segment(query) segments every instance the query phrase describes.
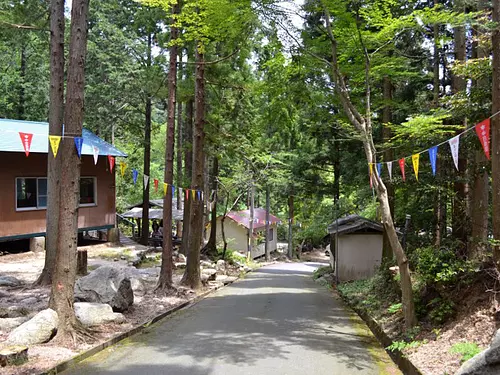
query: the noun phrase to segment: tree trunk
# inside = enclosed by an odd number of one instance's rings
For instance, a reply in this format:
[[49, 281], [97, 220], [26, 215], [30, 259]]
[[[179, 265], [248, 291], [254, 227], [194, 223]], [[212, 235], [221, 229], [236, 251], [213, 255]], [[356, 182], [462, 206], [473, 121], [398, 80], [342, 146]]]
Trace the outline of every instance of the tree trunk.
[[20, 60], [20, 77], [19, 96], [19, 100], [17, 108], [17, 117], [20, 121], [25, 119], [25, 103], [26, 99], [25, 94], [26, 72], [27, 66], [26, 45], [25, 38], [22, 38], [20, 47], [21, 51]]
[[[70, 339], [75, 342], [77, 332], [82, 328], [75, 315], [73, 307], [74, 299], [74, 286], [76, 275], [78, 216], [80, 185], [80, 162], [72, 138], [66, 138], [60, 147], [61, 169], [59, 223], [56, 262], [53, 278], [50, 305], [58, 314], [59, 323], [56, 338], [58, 342], [67, 343]], [[65, 118], [65, 135], [81, 137], [84, 117], [84, 75], [87, 41], [87, 24], [89, 0], [74, 0], [71, 13], [71, 27], [69, 51], [69, 60]]]
[[[493, 234], [493, 238], [495, 242], [493, 246], [493, 253], [495, 262], [498, 268], [500, 268], [500, 177], [500, 116], [498, 115], [491, 118], [492, 138], [491, 145], [492, 157], [492, 198], [493, 208], [492, 212]], [[496, 27], [493, 31], [492, 38], [493, 61], [492, 106], [492, 113], [495, 114], [500, 111], [500, 28]], [[500, 0], [492, 0], [493, 8], [492, 14], [493, 22], [498, 25], [500, 22]]]
[[250, 211], [250, 215], [248, 232], [247, 255], [247, 260], [249, 261], [253, 259], [252, 252], [252, 251], [254, 247], [254, 204], [255, 188], [252, 180], [249, 194], [250, 198], [250, 203], [249, 207]]
[[[268, 184], [266, 187], [266, 221], [266, 225], [265, 232], [266, 230], [265, 243], [265, 257], [266, 261], [270, 261], [270, 249], [269, 245], [270, 229], [270, 188]], [[277, 233], [273, 234], [277, 236]]]
[[288, 230], [288, 258], [291, 259], [293, 258], [293, 233], [294, 211], [294, 201], [293, 192], [288, 198]]
[[[182, 160], [183, 158], [182, 152], [183, 144], [182, 140], [183, 124], [182, 119], [183, 108], [183, 104], [179, 97], [176, 97], [177, 103], [177, 131], [176, 174], [177, 185], [178, 187], [182, 186], [183, 174], [182, 166], [183, 164]], [[182, 198], [181, 191], [179, 188], [176, 190], [177, 196], [177, 203], [176, 207], [178, 211], [182, 209]], [[176, 225], [176, 234], [178, 238], [182, 238], [182, 222], [177, 220]], [[183, 70], [181, 63], [178, 69], [178, 76], [181, 81], [183, 78]], [[182, 61], [182, 48], [179, 52], [179, 61], [183, 62]]]
[[[393, 88], [391, 80], [388, 76], [384, 76], [383, 81], [383, 89], [384, 105], [382, 117], [383, 126], [382, 133], [383, 141], [388, 142], [393, 137], [392, 132], [388, 124], [392, 122], [392, 94]], [[383, 237], [383, 251], [382, 256], [383, 260], [388, 261], [393, 260], [393, 253], [387, 233], [384, 230]], [[394, 206], [395, 194], [394, 187], [391, 181], [388, 179], [385, 184], [386, 185], [391, 215], [394, 221]], [[394, 154], [392, 148], [388, 147], [383, 153], [384, 161], [390, 161], [394, 159]]]
[[169, 50], [168, 93], [168, 113], [166, 139], [165, 168], [164, 180], [168, 185], [164, 198], [163, 211], [163, 242], [162, 261], [159, 280], [156, 289], [158, 291], [163, 291], [167, 289], [171, 289], [173, 284], [172, 277], [173, 264], [172, 261], [172, 222], [173, 194], [172, 190], [173, 182], [175, 135], [176, 90], [177, 88], [177, 62], [178, 48], [175, 42], [178, 37], [178, 28], [173, 26], [175, 22], [175, 15], [179, 13], [179, 2], [172, 5], [171, 35], [171, 44]]
[[[192, 152], [193, 138], [193, 122], [194, 102], [190, 98], [186, 104], [186, 117], [184, 143], [185, 157], [184, 155], [185, 163], [184, 170], [186, 178], [186, 185], [191, 186], [192, 164], [193, 156]], [[188, 242], [190, 233], [190, 225], [189, 221], [191, 208], [191, 199], [184, 199], [183, 226], [182, 251], [186, 256], [189, 251], [189, 246]]]
[[[191, 188], [195, 190], [203, 191], [204, 177], [204, 163], [205, 159], [204, 150], [204, 141], [205, 135], [204, 131], [205, 119], [205, 74], [204, 55], [200, 50], [201, 46], [197, 45], [195, 54], [196, 58], [195, 101], [196, 99], [195, 122], [193, 141], [193, 163]], [[187, 261], [186, 271], [182, 282], [193, 289], [197, 289], [201, 287], [200, 271], [200, 246], [202, 241], [203, 229], [203, 201], [196, 199], [191, 199], [190, 222]]]
[[211, 213], [210, 236], [207, 244], [205, 247], [207, 254], [217, 255], [217, 245], [216, 241], [217, 235], [217, 202], [218, 182], [219, 164], [218, 157], [214, 155], [212, 167], [212, 171], [211, 180], [212, 184], [211, 188], [214, 193], [213, 200], [213, 204]]
[[[49, 118], [49, 135], [62, 135], [62, 129], [64, 109], [64, 32], [65, 28], [64, 7], [64, 0], [51, 0], [50, 9], [50, 26], [51, 30], [50, 47], [50, 63], [51, 67], [50, 72], [50, 95]], [[49, 150], [48, 155], [48, 172], [47, 189], [49, 193], [47, 197], [46, 228], [46, 247], [44, 268], [34, 285], [46, 286], [51, 284], [53, 271], [55, 266], [58, 229], [60, 186], [60, 167], [61, 157], [55, 159], [53, 155]]]
[[[146, 99], [144, 133], [144, 161], [143, 167], [144, 175], [150, 177], [151, 145], [152, 104], [152, 98], [150, 93], [148, 91]], [[144, 180], [143, 194], [143, 204], [141, 236], [140, 243], [146, 246], [148, 245], [150, 224], [149, 219], [150, 182], [149, 179], [146, 185]], [[146, 64], [147, 68], [150, 68], [152, 64], [152, 40], [153, 36], [149, 33], [147, 37], [147, 59]]]

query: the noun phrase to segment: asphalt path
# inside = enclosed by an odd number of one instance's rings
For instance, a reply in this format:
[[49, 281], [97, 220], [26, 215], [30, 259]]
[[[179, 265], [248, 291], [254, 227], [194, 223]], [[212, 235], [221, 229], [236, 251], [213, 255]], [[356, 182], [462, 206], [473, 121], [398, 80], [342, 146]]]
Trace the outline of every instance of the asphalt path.
[[239, 374], [266, 375], [287, 375], [400, 374], [365, 326], [358, 321], [332, 293], [312, 280], [312, 272], [320, 265], [316, 263], [283, 263], [264, 267], [227, 287], [223, 288], [189, 308], [180, 311], [148, 328], [142, 333], [134, 336], [78, 364], [64, 373], [102, 375], [120, 374], [219, 375]]

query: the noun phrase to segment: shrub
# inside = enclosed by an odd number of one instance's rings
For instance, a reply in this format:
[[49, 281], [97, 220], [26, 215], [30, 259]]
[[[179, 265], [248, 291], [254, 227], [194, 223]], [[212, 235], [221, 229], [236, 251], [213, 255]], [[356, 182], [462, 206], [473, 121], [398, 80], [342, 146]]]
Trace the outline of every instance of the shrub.
[[393, 314], [402, 311], [402, 303], [397, 303], [392, 305], [387, 309], [387, 311], [388, 313]]
[[326, 274], [328, 274], [332, 272], [332, 270], [330, 266], [324, 266], [317, 269], [313, 272], [313, 279], [315, 279], [315, 280], [321, 277]]
[[453, 354], [459, 354], [463, 357], [461, 357], [461, 361], [462, 363], [470, 359], [481, 352], [481, 349], [477, 344], [469, 342], [461, 342], [454, 344], [450, 349], [450, 353]]
[[431, 309], [429, 316], [433, 322], [438, 324], [442, 324], [450, 318], [455, 314], [455, 304], [450, 300], [439, 297], [432, 299], [428, 305]]

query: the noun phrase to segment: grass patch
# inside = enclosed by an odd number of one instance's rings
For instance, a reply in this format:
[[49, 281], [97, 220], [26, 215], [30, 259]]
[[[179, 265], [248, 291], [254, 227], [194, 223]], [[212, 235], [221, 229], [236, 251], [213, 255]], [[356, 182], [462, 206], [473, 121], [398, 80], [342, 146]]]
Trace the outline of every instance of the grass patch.
[[324, 275], [332, 272], [332, 270], [330, 266], [324, 266], [317, 269], [313, 272], [313, 278], [314, 280], [318, 279]]
[[477, 344], [469, 342], [461, 342], [454, 344], [450, 349], [450, 353], [453, 354], [457, 354], [461, 355], [461, 363], [465, 362], [481, 352], [482, 350]]

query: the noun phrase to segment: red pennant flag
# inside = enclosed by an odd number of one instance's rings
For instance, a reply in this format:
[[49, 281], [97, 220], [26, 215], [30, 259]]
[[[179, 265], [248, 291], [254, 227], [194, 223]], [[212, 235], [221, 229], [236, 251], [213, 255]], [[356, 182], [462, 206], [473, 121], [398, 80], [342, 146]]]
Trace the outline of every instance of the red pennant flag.
[[29, 156], [30, 148], [33, 136], [33, 134], [20, 132], [19, 133], [27, 158]]
[[185, 195], [186, 202], [188, 199], [189, 201], [189, 189], [184, 189]]
[[475, 129], [480, 141], [486, 156], [489, 161], [490, 159], [490, 120], [489, 118], [479, 123], [475, 126]]
[[158, 191], [159, 181], [158, 179], [154, 179], [154, 184], [155, 192], [156, 192]]
[[110, 173], [113, 173], [113, 169], [115, 164], [115, 157], [114, 157], [110, 155], [108, 155], [108, 159], [110, 167]]
[[403, 181], [405, 181], [406, 177], [405, 176], [405, 159], [403, 158], [399, 160], [399, 165], [401, 170], [402, 176]]

